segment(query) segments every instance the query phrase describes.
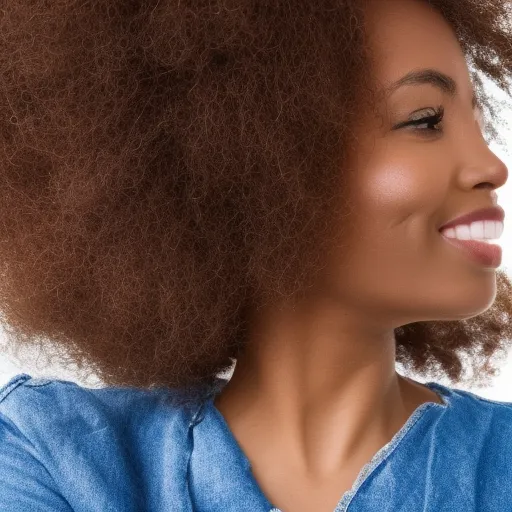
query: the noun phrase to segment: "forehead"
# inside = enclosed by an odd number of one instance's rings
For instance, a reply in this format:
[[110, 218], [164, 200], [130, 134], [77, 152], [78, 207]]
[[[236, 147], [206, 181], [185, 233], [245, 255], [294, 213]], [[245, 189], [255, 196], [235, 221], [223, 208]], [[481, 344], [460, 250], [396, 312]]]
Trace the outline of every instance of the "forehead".
[[366, 7], [367, 30], [374, 58], [374, 73], [379, 85], [385, 88], [414, 69], [427, 68], [436, 69], [452, 77], [457, 83], [462, 94], [466, 92], [470, 100], [473, 93], [473, 88], [465, 56], [452, 28], [442, 15], [424, 0], [370, 0]]

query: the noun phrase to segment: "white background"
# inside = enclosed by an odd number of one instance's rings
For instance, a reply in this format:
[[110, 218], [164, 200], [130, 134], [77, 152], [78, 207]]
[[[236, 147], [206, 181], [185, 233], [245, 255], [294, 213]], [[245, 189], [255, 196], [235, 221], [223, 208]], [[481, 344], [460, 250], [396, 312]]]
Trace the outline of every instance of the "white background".
[[[492, 83], [484, 80], [487, 90], [500, 100], [506, 102], [505, 118], [510, 121], [508, 126], [503, 129], [500, 134], [505, 142], [505, 146], [494, 143], [489, 147], [505, 162], [509, 170], [509, 180], [504, 186], [497, 190], [499, 204], [504, 208], [506, 213], [504, 233], [499, 242], [503, 249], [503, 258], [501, 268], [512, 276], [512, 102], [509, 98]], [[92, 378], [87, 381], [80, 380], [72, 371], [66, 371], [59, 367], [50, 365], [41, 357], [37, 364], [37, 368], [22, 366], [12, 359], [0, 354], [0, 386], [6, 383], [10, 378], [19, 373], [27, 373], [35, 377], [44, 376], [61, 379], [70, 380], [89, 387], [101, 387], [102, 383], [97, 379]], [[500, 374], [492, 382], [492, 386], [487, 388], [467, 388], [459, 384], [452, 386], [447, 380], [440, 383], [462, 389], [466, 389], [486, 398], [503, 401], [512, 402], [512, 351], [510, 351], [507, 359], [501, 368]], [[429, 380], [413, 374], [406, 375], [420, 382]], [[397, 369], [401, 375], [405, 373], [398, 364]], [[507, 222], [508, 217], [511, 221]]]

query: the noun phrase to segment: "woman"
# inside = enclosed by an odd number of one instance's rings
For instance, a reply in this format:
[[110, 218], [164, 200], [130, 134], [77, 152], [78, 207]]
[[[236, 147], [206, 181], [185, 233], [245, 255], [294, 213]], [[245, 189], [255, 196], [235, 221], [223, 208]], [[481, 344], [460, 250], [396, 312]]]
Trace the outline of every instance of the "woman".
[[[345, 511], [502, 511], [512, 508], [512, 492], [506, 478], [512, 476], [512, 403], [501, 403], [431, 381], [423, 384], [396, 373], [395, 362], [423, 374], [462, 382], [463, 369], [472, 368], [472, 386], [496, 375], [490, 359], [505, 352], [511, 337], [511, 282], [499, 267], [502, 258], [497, 246], [455, 239], [500, 238], [503, 216], [495, 191], [507, 182], [508, 168], [489, 148], [483, 134], [497, 136], [483, 112], [497, 116], [476, 72], [484, 73], [505, 90], [512, 71], [511, 13], [505, 0], [437, 0], [236, 2], [98, 0], [94, 2], [10, 3], [2, 18], [2, 148], [0, 248], [3, 268], [0, 292], [8, 341], [4, 349], [41, 346], [64, 365], [99, 375], [105, 386], [93, 389], [64, 380], [17, 375], [0, 391], [0, 509], [12, 511], [340, 512]], [[220, 377], [236, 363], [230, 380]]]

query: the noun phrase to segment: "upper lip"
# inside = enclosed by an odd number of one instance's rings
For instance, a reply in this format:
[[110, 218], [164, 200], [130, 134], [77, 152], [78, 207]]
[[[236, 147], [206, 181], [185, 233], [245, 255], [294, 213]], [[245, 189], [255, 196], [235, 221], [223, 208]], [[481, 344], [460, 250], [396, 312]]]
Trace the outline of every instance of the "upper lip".
[[504, 209], [498, 206], [488, 207], [480, 209], [467, 213], [455, 218], [444, 224], [439, 228], [440, 231], [447, 228], [453, 227], [457, 225], [469, 224], [473, 222], [478, 221], [490, 220], [499, 221], [503, 222], [505, 215]]

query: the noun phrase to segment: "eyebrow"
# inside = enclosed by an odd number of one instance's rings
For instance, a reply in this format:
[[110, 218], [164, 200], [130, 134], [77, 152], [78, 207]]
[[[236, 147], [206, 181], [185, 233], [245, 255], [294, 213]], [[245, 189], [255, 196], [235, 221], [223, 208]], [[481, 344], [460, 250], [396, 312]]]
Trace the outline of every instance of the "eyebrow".
[[[458, 89], [456, 81], [450, 76], [438, 70], [430, 68], [424, 68], [411, 71], [396, 81], [386, 88], [386, 92], [390, 94], [403, 86], [429, 84], [439, 89], [453, 99], [458, 93]], [[476, 107], [481, 108], [480, 106], [474, 90], [473, 89], [472, 104], [473, 109]]]

